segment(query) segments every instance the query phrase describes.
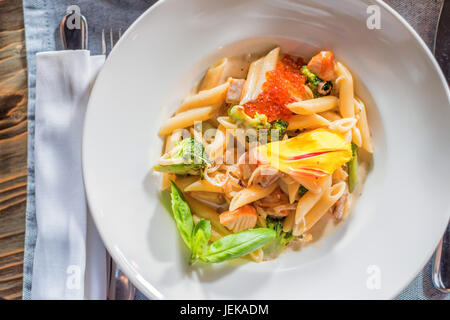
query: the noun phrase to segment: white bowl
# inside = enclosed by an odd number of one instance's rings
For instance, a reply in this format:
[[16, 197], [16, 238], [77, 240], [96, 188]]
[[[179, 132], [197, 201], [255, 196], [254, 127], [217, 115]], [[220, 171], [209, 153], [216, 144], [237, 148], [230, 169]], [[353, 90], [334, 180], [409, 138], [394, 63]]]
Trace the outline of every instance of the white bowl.
[[[234, 298], [238, 299], [393, 298], [411, 281], [431, 256], [449, 220], [450, 171], [448, 161], [450, 157], [450, 124], [449, 90], [435, 60], [423, 42], [398, 14], [379, 0], [381, 29], [369, 30], [366, 25], [368, 5], [374, 2], [366, 0], [332, 0], [245, 0], [212, 1], [208, 0], [167, 0], [158, 3], [145, 13], [132, 25], [113, 50], [96, 82], [89, 104], [85, 126], [83, 145], [84, 176], [89, 204], [97, 226], [107, 248], [120, 267], [143, 293], [152, 298], [223, 299]], [[285, 252], [279, 259], [264, 263], [234, 262], [211, 266], [193, 267], [188, 266], [188, 254], [177, 233], [175, 223], [160, 201], [156, 175], [152, 173], [152, 167], [159, 156], [162, 144], [157, 135], [161, 123], [170, 116], [182, 99], [210, 65], [222, 57], [270, 48], [276, 44], [281, 45], [283, 51], [308, 57], [321, 48], [333, 50], [335, 55], [349, 66], [356, 78], [356, 92], [367, 102], [375, 143], [374, 165], [361, 197], [350, 219], [321, 241], [299, 252]]]

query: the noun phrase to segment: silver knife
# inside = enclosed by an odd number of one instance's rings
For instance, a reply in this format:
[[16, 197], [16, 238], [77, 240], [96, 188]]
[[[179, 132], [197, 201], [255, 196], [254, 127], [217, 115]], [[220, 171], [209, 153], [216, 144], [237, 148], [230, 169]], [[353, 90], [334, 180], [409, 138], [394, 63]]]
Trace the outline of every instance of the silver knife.
[[78, 6], [69, 6], [67, 9], [66, 14], [63, 18], [60, 24], [60, 34], [62, 45], [65, 50], [69, 49], [70, 50], [88, 49], [88, 27], [86, 18], [81, 14]]
[[[450, 36], [450, 0], [443, 0], [440, 16], [438, 23], [434, 45], [434, 54], [445, 76], [448, 83], [450, 83], [450, 48], [449, 44]], [[448, 249], [450, 245], [450, 225], [449, 225], [436, 251], [433, 263], [432, 276], [433, 285], [440, 291], [444, 293], [450, 293], [450, 250]]]

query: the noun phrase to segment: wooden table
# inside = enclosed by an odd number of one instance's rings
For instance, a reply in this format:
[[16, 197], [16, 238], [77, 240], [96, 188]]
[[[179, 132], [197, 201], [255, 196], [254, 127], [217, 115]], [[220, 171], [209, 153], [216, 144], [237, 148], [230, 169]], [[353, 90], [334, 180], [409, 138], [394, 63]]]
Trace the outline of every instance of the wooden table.
[[7, 299], [22, 299], [22, 291], [23, 261], [24, 245], [25, 219], [27, 174], [27, 72], [22, 0], [0, 0], [0, 297]]

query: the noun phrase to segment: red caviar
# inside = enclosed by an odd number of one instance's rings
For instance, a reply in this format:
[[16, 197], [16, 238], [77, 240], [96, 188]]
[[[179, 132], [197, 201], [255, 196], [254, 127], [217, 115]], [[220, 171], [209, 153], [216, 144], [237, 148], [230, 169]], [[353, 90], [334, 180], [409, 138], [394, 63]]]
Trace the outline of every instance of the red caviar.
[[262, 87], [262, 91], [257, 98], [244, 104], [244, 110], [249, 116], [254, 117], [256, 113], [263, 114], [267, 116], [269, 122], [280, 119], [287, 120], [293, 114], [285, 105], [296, 101], [295, 96], [301, 96], [304, 90], [305, 78], [300, 69], [305, 64], [301, 58], [296, 59], [286, 54], [277, 64], [275, 69], [266, 73], [266, 81]]

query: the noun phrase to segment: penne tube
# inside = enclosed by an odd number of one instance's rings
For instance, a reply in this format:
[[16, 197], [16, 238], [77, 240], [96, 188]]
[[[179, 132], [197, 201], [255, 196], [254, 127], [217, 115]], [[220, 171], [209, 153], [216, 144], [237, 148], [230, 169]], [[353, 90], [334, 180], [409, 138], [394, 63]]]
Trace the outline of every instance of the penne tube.
[[335, 170], [332, 176], [332, 182], [335, 183], [342, 181], [347, 181], [348, 177], [348, 175], [347, 171], [342, 168], [344, 167], [339, 167], [339, 168]]
[[359, 147], [363, 146], [362, 145], [362, 139], [360, 130], [356, 126], [352, 128], [352, 142], [358, 146]]
[[249, 100], [253, 100], [262, 92], [262, 88], [265, 81], [266, 82], [266, 73], [275, 69], [277, 64], [280, 50], [280, 47], [277, 47], [269, 52], [264, 58], [262, 67], [260, 72], [258, 76], [258, 80], [254, 91], [252, 94], [252, 98]]
[[203, 108], [198, 108], [179, 113], [174, 116], [166, 121], [161, 128], [158, 135], [165, 135], [173, 132], [173, 131], [191, 126], [197, 121], [204, 121], [210, 119], [214, 115], [215, 109], [212, 107], [201, 107]]
[[339, 106], [339, 99], [334, 96], [327, 96], [323, 97], [301, 101], [298, 101], [287, 105], [286, 107], [293, 112], [297, 114], [304, 115], [309, 115], [334, 109]]
[[201, 83], [199, 89], [199, 91], [208, 90], [215, 87], [219, 85], [222, 79], [223, 74], [226, 67], [228, 63], [228, 59], [227, 58], [223, 58], [218, 62], [214, 65], [210, 67], [206, 73], [204, 78]]
[[289, 201], [290, 204], [293, 204], [297, 198], [299, 187], [300, 189], [300, 183], [296, 181], [292, 183], [287, 185]]
[[258, 185], [253, 185], [238, 192], [232, 199], [230, 203], [229, 210], [232, 211], [237, 209], [245, 205], [266, 197], [274, 191], [278, 185], [277, 183], [274, 183], [270, 186], [264, 188]]
[[295, 98], [298, 100], [303, 100], [301, 101], [307, 100], [314, 99], [314, 94], [312, 90], [311, 90], [309, 86], [305, 85], [303, 85], [304, 90], [301, 91], [299, 95], [295, 95]]
[[352, 142], [353, 138], [352, 137], [352, 130], [350, 130], [346, 132], [345, 135], [345, 141], [348, 142]]
[[208, 155], [210, 160], [214, 162], [219, 161], [221, 158], [223, 161], [223, 155], [226, 145], [226, 139], [225, 134], [227, 134], [223, 132], [226, 130], [222, 130], [220, 129], [224, 128], [219, 126], [219, 129], [217, 129], [212, 143], [207, 145], [205, 149]]
[[345, 133], [354, 128], [356, 124], [357, 120], [354, 118], [344, 118], [331, 122], [328, 128], [333, 131], [340, 133]]
[[336, 72], [338, 76], [337, 80], [339, 87], [339, 109], [342, 117], [347, 118], [354, 118], [354, 94], [353, 77], [349, 71], [342, 63], [338, 62], [336, 66]]
[[179, 108], [176, 113], [180, 113], [189, 110], [202, 107], [209, 106], [217, 108], [221, 106], [224, 103], [227, 92], [229, 86], [229, 82], [225, 82], [224, 84], [220, 85], [208, 90], [201, 91], [194, 95], [189, 96], [184, 100]]
[[355, 104], [359, 109], [359, 117], [358, 121], [356, 125], [359, 130], [361, 135], [362, 145], [363, 148], [370, 153], [373, 153], [374, 150], [372, 138], [369, 127], [367, 115], [366, 108], [363, 102], [358, 98], [355, 99]]
[[295, 224], [299, 224], [305, 216], [313, 207], [319, 200], [329, 189], [331, 185], [331, 176], [325, 180], [320, 192], [315, 193], [311, 191], [306, 192], [299, 200], [295, 214]]
[[184, 194], [185, 199], [188, 203], [192, 213], [196, 215], [202, 219], [206, 219], [210, 221], [211, 225], [218, 233], [222, 235], [226, 235], [230, 233], [220, 222], [219, 215], [215, 210], [199, 201], [186, 194]]
[[306, 129], [314, 129], [322, 127], [327, 127], [330, 123], [330, 121], [329, 121], [323, 117], [317, 114], [313, 114], [311, 115], [305, 115], [307, 116], [299, 115], [295, 115], [290, 117], [288, 126], [287, 130]]
[[345, 192], [345, 182], [341, 182], [334, 185], [326, 191], [312, 209], [305, 215], [304, 219], [300, 223], [295, 225], [293, 229], [293, 235], [298, 236], [309, 230], [317, 223]]
[[280, 50], [279, 46], [269, 52], [266, 56], [253, 62], [250, 66], [246, 82], [243, 89], [242, 96], [241, 105], [247, 102], [256, 98], [262, 90], [263, 85], [266, 80], [266, 73], [275, 69], [278, 59]]
[[256, 88], [256, 87], [258, 80], [258, 76], [261, 70], [263, 63], [264, 58], [261, 58], [251, 63], [249, 69], [246, 81], [244, 85], [242, 93], [242, 97], [240, 103], [242, 105], [251, 100], [252, 100], [252, 95]]
[[317, 115], [319, 115], [331, 122], [342, 119], [342, 117], [337, 113], [333, 111], [325, 111], [327, 112], [322, 112]]
[[223, 193], [223, 188], [219, 186], [214, 185], [207, 180], [199, 180], [189, 185], [184, 188], [184, 192], [198, 191], [202, 192], [206, 192]]

